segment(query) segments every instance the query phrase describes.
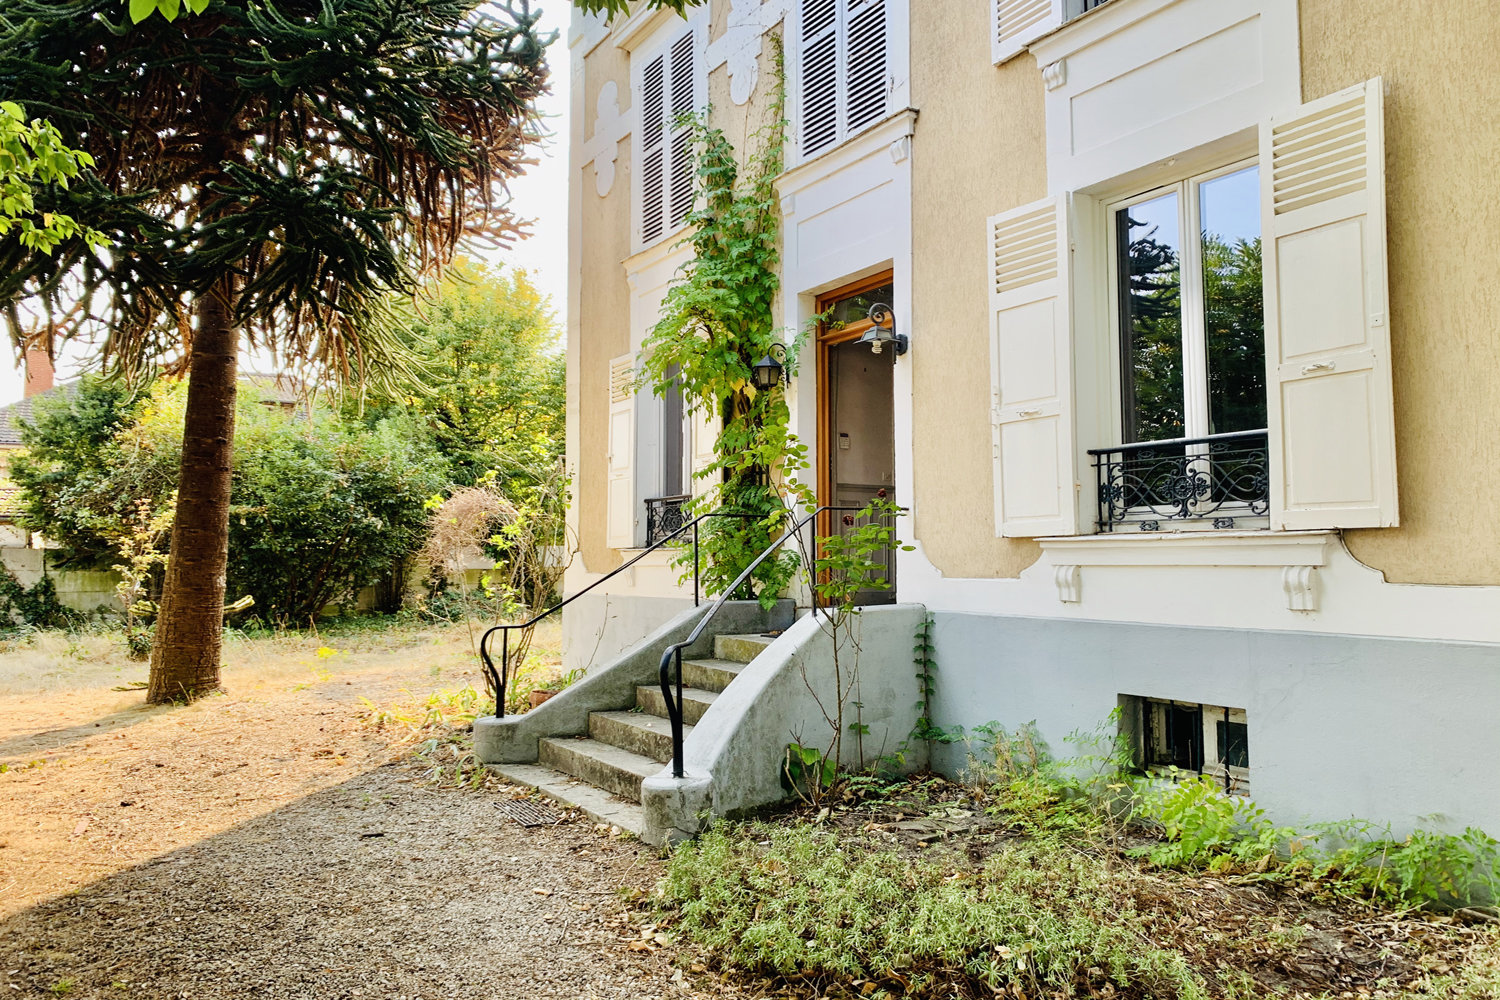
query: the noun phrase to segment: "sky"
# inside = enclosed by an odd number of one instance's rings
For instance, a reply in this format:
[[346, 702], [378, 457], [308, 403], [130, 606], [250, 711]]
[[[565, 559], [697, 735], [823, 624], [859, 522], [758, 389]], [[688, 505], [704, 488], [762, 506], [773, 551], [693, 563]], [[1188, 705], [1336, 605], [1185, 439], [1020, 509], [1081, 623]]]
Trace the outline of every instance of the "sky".
[[[567, 272], [567, 151], [570, 72], [565, 32], [570, 15], [567, 0], [550, 0], [535, 6], [542, 11], [541, 27], [558, 32], [548, 54], [551, 71], [551, 92], [538, 102], [551, 137], [536, 154], [540, 162], [511, 183], [512, 211], [520, 218], [533, 220], [530, 237], [508, 250], [479, 249], [473, 255], [527, 270], [539, 290], [550, 297], [559, 326], [565, 321]], [[0, 406], [23, 398], [24, 373], [13, 351], [0, 352]], [[78, 377], [88, 366], [83, 350], [63, 348], [58, 361], [58, 381]], [[242, 370], [266, 370], [269, 366], [264, 360], [245, 356], [241, 361]]]

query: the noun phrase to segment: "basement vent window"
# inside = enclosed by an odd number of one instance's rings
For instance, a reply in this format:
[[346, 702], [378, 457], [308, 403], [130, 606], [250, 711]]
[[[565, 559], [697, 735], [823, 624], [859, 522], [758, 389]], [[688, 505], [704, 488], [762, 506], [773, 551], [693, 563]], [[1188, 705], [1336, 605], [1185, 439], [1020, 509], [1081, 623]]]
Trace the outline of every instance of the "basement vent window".
[[1227, 792], [1248, 795], [1250, 759], [1248, 722], [1245, 710], [1231, 707], [1139, 697], [1127, 697], [1126, 722], [1134, 731], [1138, 762], [1145, 772], [1167, 775], [1206, 775], [1221, 783]]

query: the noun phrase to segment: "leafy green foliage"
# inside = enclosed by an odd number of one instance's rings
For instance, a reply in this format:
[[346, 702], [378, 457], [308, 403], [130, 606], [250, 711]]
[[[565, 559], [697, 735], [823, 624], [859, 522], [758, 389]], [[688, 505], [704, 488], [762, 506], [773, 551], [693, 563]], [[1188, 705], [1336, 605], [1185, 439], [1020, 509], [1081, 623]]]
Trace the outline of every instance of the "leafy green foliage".
[[88, 247], [102, 246], [104, 239], [98, 232], [79, 224], [70, 214], [38, 210], [35, 185], [53, 185], [64, 189], [84, 169], [93, 166], [94, 159], [85, 151], [70, 149], [55, 126], [38, 119], [27, 120], [23, 107], [12, 100], [0, 101], [0, 238], [13, 231], [20, 246], [28, 250], [51, 252], [62, 241], [78, 237]]
[[1208, 988], [1179, 955], [1147, 944], [1141, 917], [1112, 891], [1102, 862], [1050, 839], [1017, 844], [995, 853], [978, 871], [963, 871], [937, 857], [909, 860], [892, 851], [865, 851], [806, 825], [783, 827], [723, 825], [673, 852], [662, 887], [662, 901], [688, 938], [723, 961], [753, 972], [814, 981], [822, 978], [873, 982], [889, 995], [928, 996], [1016, 991], [1016, 995], [1107, 995], [1098, 991], [1131, 987], [1160, 1000], [1208, 998]]
[[[302, 416], [265, 406], [248, 385], [240, 394], [229, 543], [228, 591], [254, 598], [256, 613], [272, 620], [304, 621], [328, 603], [347, 599], [384, 576], [420, 547], [427, 531], [424, 500], [442, 485], [441, 471], [416, 425], [391, 417], [370, 427], [348, 426], [315, 405]], [[63, 543], [66, 560], [76, 565], [101, 566], [118, 559], [118, 541], [171, 506], [180, 458], [185, 383], [159, 383], [147, 394], [137, 395], [112, 382], [85, 379], [76, 392], [41, 407], [35, 423], [22, 429], [27, 451], [11, 472], [26, 493], [27, 526]], [[153, 593], [161, 586], [159, 577], [144, 589]]]
[[420, 377], [369, 392], [361, 402], [363, 419], [372, 422], [405, 412], [426, 426], [455, 486], [475, 486], [487, 474], [514, 504], [525, 491], [552, 477], [563, 452], [565, 433], [565, 363], [560, 334], [546, 298], [525, 273], [461, 259], [429, 293], [429, 300], [407, 320], [425, 363]]
[[[629, 13], [632, 0], [573, 0], [574, 6], [589, 13], [603, 13], [612, 17]], [[666, 9], [685, 15], [688, 10], [706, 1], [704, 0], [645, 0], [639, 5], [644, 9]]]
[[[792, 477], [806, 464], [806, 449], [791, 432], [789, 407], [782, 386], [759, 391], [752, 382], [752, 367], [760, 358], [784, 351], [788, 378], [794, 377], [799, 344], [783, 345], [772, 307], [779, 287], [780, 207], [774, 184], [782, 169], [786, 124], [779, 90], [768, 124], [751, 138], [756, 147], [742, 164], [724, 133], [701, 118], [691, 120], [697, 167], [696, 201], [686, 242], [694, 255], [663, 300], [661, 318], [643, 343], [640, 380], [660, 394], [677, 384], [688, 411], [721, 419], [713, 462], [698, 473], [711, 487], [692, 502], [691, 514], [720, 510], [747, 516], [710, 519], [700, 533], [700, 569], [706, 590], [721, 593], [783, 531], [792, 506], [813, 500], [809, 491]], [[737, 598], [773, 603], [794, 577], [800, 562], [794, 552], [784, 550], [760, 565]]]
[[41, 628], [67, 628], [77, 625], [85, 616], [60, 603], [52, 577], [45, 575], [29, 588], [24, 586], [7, 570], [0, 570], [0, 627], [9, 627], [16, 624]]

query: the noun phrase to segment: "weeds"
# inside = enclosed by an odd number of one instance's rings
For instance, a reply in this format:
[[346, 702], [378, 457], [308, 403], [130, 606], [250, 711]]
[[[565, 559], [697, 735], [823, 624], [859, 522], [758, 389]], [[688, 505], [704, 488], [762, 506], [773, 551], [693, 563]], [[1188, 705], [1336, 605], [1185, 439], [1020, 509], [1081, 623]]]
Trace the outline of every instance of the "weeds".
[[912, 863], [893, 852], [851, 850], [836, 837], [807, 827], [721, 827], [673, 853], [662, 889], [662, 907], [675, 914], [683, 934], [717, 958], [757, 973], [773, 974], [817, 985], [846, 982], [864, 995], [909, 996], [938, 995], [1107, 995], [1098, 991], [1135, 986], [1159, 1000], [1199, 1000], [1213, 994], [1179, 954], [1144, 944], [1144, 920], [1114, 891], [1100, 862], [1051, 838], [1018, 843], [993, 856], [978, 870], [955, 868], [950, 859], [928, 857]]

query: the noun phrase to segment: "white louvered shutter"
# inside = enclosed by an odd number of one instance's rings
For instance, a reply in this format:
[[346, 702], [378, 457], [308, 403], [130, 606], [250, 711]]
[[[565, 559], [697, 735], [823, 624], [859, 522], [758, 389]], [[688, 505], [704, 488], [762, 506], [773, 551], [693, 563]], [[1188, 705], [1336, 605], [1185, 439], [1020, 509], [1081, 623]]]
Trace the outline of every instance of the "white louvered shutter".
[[670, 103], [667, 126], [670, 139], [666, 212], [669, 229], [675, 230], [683, 225], [692, 207], [694, 187], [694, 167], [692, 151], [692, 129], [678, 124], [679, 117], [695, 110], [696, 76], [695, 60], [696, 40], [694, 32], [688, 31], [673, 44], [670, 53]]
[[800, 88], [801, 150], [805, 157], [835, 144], [839, 137], [840, 80], [839, 65], [839, 10], [842, 0], [801, 0], [799, 84]]
[[996, 534], [1020, 538], [1076, 532], [1077, 502], [1075, 490], [1071, 331], [1069, 305], [1071, 268], [1066, 197], [1050, 198], [990, 218], [989, 223], [992, 281], [990, 286], [992, 418]]
[[851, 134], [885, 117], [887, 111], [889, 87], [889, 68], [886, 0], [866, 0], [850, 3], [847, 21], [846, 119], [845, 134]]
[[667, 179], [667, 136], [668, 130], [666, 82], [667, 58], [662, 54], [650, 60], [642, 71], [640, 97], [640, 142], [641, 150], [640, 177], [640, 237], [642, 244], [648, 244], [661, 237], [666, 230], [664, 201]]
[[806, 157], [833, 146], [846, 137], [887, 116], [890, 90], [889, 0], [800, 0], [799, 39], [800, 151]]
[[1263, 124], [1261, 134], [1264, 275], [1272, 527], [1293, 529], [1392, 526], [1398, 522], [1386, 250], [1382, 84], [1378, 78], [1311, 103]]
[[1064, 0], [992, 0], [992, 47], [994, 63], [1001, 63], [1024, 51], [1027, 45], [1060, 26], [1064, 19]]
[[606, 544], [613, 549], [629, 548], [635, 545], [636, 518], [633, 461], [635, 447], [634, 430], [635, 393], [633, 389], [634, 360], [632, 355], [623, 355], [611, 361], [609, 371], [609, 396], [606, 515]]

